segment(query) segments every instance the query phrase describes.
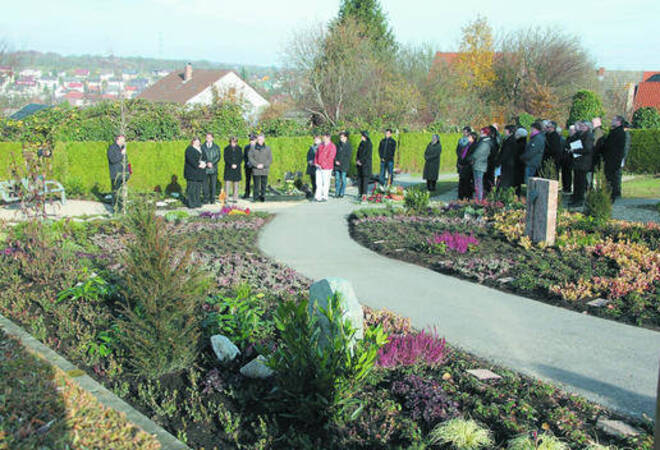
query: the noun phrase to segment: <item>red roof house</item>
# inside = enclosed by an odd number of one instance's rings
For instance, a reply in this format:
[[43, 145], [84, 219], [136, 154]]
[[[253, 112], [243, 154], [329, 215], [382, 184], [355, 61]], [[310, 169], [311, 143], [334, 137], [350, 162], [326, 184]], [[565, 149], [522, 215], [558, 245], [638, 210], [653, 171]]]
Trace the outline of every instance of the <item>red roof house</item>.
[[642, 79], [643, 81], [639, 83], [636, 89], [634, 100], [634, 110], [643, 107], [654, 107], [660, 111], [660, 71], [657, 72], [645, 72]]

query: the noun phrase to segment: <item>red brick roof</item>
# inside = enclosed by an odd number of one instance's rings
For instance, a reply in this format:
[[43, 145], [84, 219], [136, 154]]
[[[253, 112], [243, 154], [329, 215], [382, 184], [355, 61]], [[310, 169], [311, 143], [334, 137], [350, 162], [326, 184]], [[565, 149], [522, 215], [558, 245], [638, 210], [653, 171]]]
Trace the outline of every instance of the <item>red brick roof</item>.
[[154, 101], [174, 102], [184, 104], [230, 72], [230, 70], [216, 70], [194, 69], [192, 73], [192, 77], [189, 81], [184, 83], [184, 75], [183, 71], [174, 71], [143, 91], [138, 97]]
[[460, 53], [456, 52], [436, 52], [433, 63], [435, 65], [441, 62], [447, 64], [453, 64], [458, 60]]
[[660, 71], [645, 71], [644, 73], [643, 71], [642, 82], [645, 82], [654, 75], [659, 74], [660, 74]]
[[634, 109], [636, 110], [641, 107], [654, 107], [660, 110], [660, 82], [649, 82], [645, 81], [640, 83], [637, 87], [634, 100]]

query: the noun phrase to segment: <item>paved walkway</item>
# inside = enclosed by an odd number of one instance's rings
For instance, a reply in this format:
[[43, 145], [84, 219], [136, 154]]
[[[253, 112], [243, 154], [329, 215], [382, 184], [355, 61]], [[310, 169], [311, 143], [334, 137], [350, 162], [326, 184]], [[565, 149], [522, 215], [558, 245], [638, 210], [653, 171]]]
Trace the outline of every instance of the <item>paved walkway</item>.
[[434, 327], [450, 342], [478, 355], [527, 374], [560, 384], [597, 402], [633, 415], [654, 415], [660, 351], [660, 333], [580, 314], [448, 276], [417, 266], [383, 257], [357, 244], [348, 234], [347, 216], [356, 205], [346, 198], [325, 203], [306, 203], [296, 207], [281, 210], [263, 231], [259, 243], [265, 253], [314, 280], [330, 276], [346, 278], [352, 282], [361, 301], [371, 307], [386, 308], [411, 318], [414, 326], [421, 328]]

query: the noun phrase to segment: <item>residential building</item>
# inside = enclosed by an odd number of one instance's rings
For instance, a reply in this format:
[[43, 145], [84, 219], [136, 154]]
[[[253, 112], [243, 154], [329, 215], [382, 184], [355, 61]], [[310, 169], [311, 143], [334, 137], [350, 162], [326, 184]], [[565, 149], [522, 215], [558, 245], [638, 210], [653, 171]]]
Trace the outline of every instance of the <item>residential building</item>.
[[642, 81], [637, 86], [634, 98], [634, 109], [636, 110], [642, 107], [654, 107], [660, 111], [660, 71], [643, 72]]

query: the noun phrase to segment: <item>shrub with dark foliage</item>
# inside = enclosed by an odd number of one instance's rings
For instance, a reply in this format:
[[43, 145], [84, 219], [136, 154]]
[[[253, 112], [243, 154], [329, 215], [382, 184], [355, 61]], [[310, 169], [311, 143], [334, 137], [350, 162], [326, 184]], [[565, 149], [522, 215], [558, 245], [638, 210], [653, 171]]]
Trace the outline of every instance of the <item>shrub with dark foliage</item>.
[[439, 382], [431, 379], [427, 379], [413, 374], [405, 375], [403, 380], [399, 381], [395, 381], [392, 385], [391, 391], [398, 399], [414, 420], [423, 419], [428, 425], [432, 426], [442, 421], [450, 419], [459, 415], [458, 403], [452, 401]]

